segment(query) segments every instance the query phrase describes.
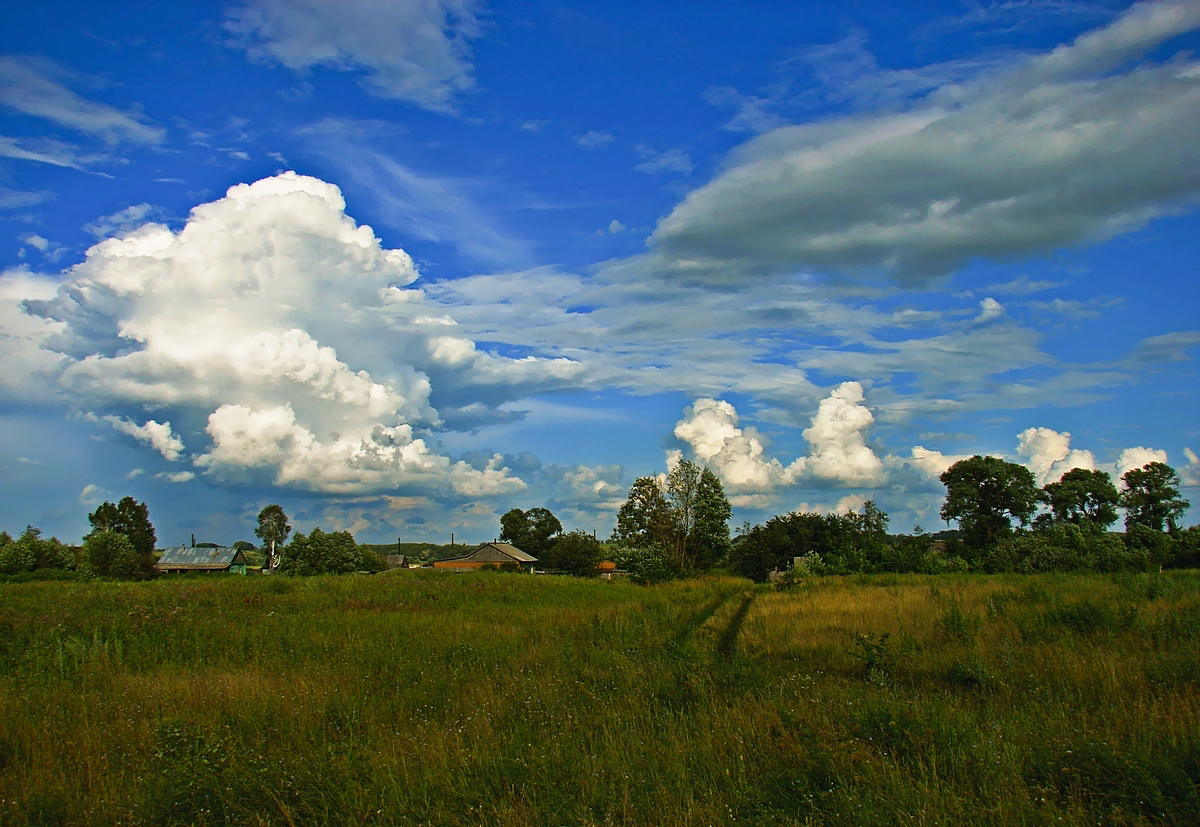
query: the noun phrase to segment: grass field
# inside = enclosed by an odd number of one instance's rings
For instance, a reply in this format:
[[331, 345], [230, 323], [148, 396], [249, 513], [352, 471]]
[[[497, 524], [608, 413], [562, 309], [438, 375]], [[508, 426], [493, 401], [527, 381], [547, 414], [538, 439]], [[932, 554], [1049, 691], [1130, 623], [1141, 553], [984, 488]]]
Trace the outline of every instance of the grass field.
[[885, 576], [813, 579], [783, 594], [741, 580], [713, 578], [645, 588], [619, 583], [484, 573], [460, 575], [426, 570], [367, 577], [295, 579], [258, 577], [166, 578], [146, 583], [28, 583], [0, 586], [0, 822], [6, 825], [95, 824], [387, 825], [1196, 824], [1200, 805], [1200, 575], [1192, 572], [1104, 577]]

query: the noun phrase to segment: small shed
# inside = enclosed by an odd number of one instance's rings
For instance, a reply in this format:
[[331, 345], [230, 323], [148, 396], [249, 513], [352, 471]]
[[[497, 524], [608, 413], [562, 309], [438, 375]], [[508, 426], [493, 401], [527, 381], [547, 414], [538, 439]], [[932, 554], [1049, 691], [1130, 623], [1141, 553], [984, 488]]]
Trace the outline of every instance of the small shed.
[[241, 549], [230, 547], [207, 547], [203, 548], [182, 546], [165, 549], [155, 566], [158, 571], [166, 573], [178, 573], [190, 571], [221, 571], [237, 574], [246, 574], [249, 562]]
[[433, 568], [467, 571], [478, 569], [489, 564], [496, 566], [512, 562], [525, 571], [532, 571], [537, 559], [509, 543], [493, 542], [484, 544], [467, 555], [438, 561], [433, 564]]

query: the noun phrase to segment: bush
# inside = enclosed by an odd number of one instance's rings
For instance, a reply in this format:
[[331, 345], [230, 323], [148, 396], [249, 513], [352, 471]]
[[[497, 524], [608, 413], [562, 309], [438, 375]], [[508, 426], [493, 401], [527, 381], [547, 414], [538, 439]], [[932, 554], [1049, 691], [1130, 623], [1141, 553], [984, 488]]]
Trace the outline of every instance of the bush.
[[292, 576], [302, 576], [324, 574], [345, 574], [360, 570], [362, 562], [360, 551], [351, 534], [345, 531], [326, 533], [315, 527], [309, 535], [295, 534], [289, 544], [281, 550], [281, 558], [278, 568], [280, 573]]
[[81, 564], [85, 573], [94, 576], [103, 576], [123, 578], [131, 577], [137, 567], [137, 554], [131, 541], [123, 534], [113, 531], [95, 531], [84, 538]]
[[1172, 556], [1171, 565], [1180, 568], [1186, 567], [1191, 568], [1200, 567], [1200, 524], [1178, 532], [1172, 538], [1172, 545], [1171, 552]]
[[1005, 539], [986, 552], [982, 560], [984, 569], [991, 573], [1013, 572], [1024, 574], [1059, 572], [1076, 572], [1093, 570], [1106, 572], [1145, 571], [1151, 566], [1151, 555], [1139, 549], [1127, 547], [1117, 536], [1092, 526], [1061, 522], [1044, 524], [1032, 532], [1019, 532]]
[[622, 547], [613, 551], [612, 558], [620, 570], [629, 571], [631, 581], [641, 585], [648, 585], [665, 582], [681, 577], [683, 573], [676, 562], [667, 558], [659, 549], [653, 548], [644, 549]]
[[11, 540], [0, 547], [0, 573], [11, 575], [21, 572], [34, 570], [36, 561], [33, 550], [26, 545]]
[[1143, 525], [1136, 524], [1128, 528], [1125, 537], [1125, 545], [1131, 556], [1141, 561], [1145, 571], [1157, 571], [1171, 560], [1172, 538], [1165, 533]]
[[57, 538], [43, 539], [40, 530], [32, 526], [29, 526], [15, 542], [6, 532], [0, 532], [0, 573], [11, 575], [29, 571], [45, 569], [74, 569], [76, 565], [75, 556], [71, 548], [61, 543]]
[[592, 577], [596, 575], [596, 565], [601, 561], [603, 554], [603, 547], [593, 536], [581, 531], [575, 531], [560, 536], [544, 557], [548, 568], [563, 571], [578, 577]]
[[364, 545], [358, 546], [360, 558], [360, 570], [376, 572], [387, 570], [387, 563], [381, 556], [377, 554], [370, 548]]

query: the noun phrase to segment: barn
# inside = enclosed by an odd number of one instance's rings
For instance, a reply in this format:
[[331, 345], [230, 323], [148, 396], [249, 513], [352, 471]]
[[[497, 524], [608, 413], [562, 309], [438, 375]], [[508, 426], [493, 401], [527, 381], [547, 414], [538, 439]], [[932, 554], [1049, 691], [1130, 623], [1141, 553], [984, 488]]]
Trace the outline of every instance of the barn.
[[537, 559], [510, 544], [499, 542], [484, 543], [483, 545], [466, 555], [434, 562], [433, 567], [458, 571], [468, 571], [478, 569], [486, 565], [500, 566], [506, 563], [515, 564], [525, 571], [532, 571]]
[[157, 571], [167, 573], [179, 573], [193, 571], [221, 571], [243, 575], [247, 573], [248, 561], [241, 549], [230, 547], [192, 547], [182, 546], [165, 549], [155, 565]]

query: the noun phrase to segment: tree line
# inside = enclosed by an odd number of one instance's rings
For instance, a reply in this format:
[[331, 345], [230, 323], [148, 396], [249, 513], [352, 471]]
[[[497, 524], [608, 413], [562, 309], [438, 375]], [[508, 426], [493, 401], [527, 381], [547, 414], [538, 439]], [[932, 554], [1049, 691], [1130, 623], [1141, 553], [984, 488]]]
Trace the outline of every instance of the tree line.
[[[855, 514], [788, 513], [752, 526], [746, 523], [732, 540], [728, 531], [729, 505], [716, 475], [687, 461], [679, 462], [666, 477], [638, 477], [619, 512], [609, 555], [640, 580], [654, 581], [717, 568], [762, 581], [773, 572], [792, 572], [792, 576], [884, 572], [1016, 572], [1156, 570], [1164, 566], [1200, 566], [1200, 525], [1183, 530], [1178, 523], [1191, 503], [1181, 497], [1179, 475], [1167, 464], [1155, 462], [1124, 473], [1120, 491], [1105, 471], [1074, 468], [1057, 481], [1039, 488], [1029, 468], [994, 457], [977, 455], [952, 464], [939, 478], [947, 490], [939, 516], [958, 527], [932, 536], [916, 527], [912, 535], [888, 534], [889, 516], [869, 501]], [[1125, 532], [1109, 531], [1119, 516], [1119, 508], [1125, 511]]]
[[[1179, 476], [1170, 466], [1156, 461], [1124, 473], [1119, 491], [1106, 471], [1073, 468], [1059, 480], [1039, 488], [1032, 473], [1023, 466], [994, 457], [977, 455], [952, 464], [939, 478], [947, 490], [939, 516], [959, 528], [930, 536], [917, 528], [912, 535], [891, 535], [887, 533], [888, 517], [869, 501], [858, 514], [838, 515], [795, 513], [771, 518], [764, 525], [747, 526], [731, 545], [730, 569], [760, 581], [773, 571], [793, 571], [793, 575], [886, 572], [938, 573], [959, 571], [1036, 573], [1082, 571], [1151, 571], [1167, 566], [1200, 566], [1200, 526], [1183, 529], [1178, 523], [1191, 503], [1181, 497]], [[1109, 531], [1119, 516], [1118, 509], [1125, 510], [1125, 532]]]
[[[939, 478], [947, 490], [939, 516], [959, 528], [932, 536], [916, 528], [911, 536], [888, 534], [889, 516], [869, 501], [856, 514], [789, 513], [743, 529], [731, 539], [729, 525], [732, 509], [716, 474], [685, 459], [676, 463], [666, 475], [638, 477], [633, 483], [607, 544], [582, 531], [564, 532], [560, 521], [548, 508], [512, 509], [500, 517], [500, 538], [535, 556], [543, 568], [581, 576], [595, 575], [599, 561], [609, 559], [639, 582], [650, 583], [719, 569], [761, 581], [774, 571], [803, 575], [885, 572], [1016, 572], [1156, 570], [1164, 566], [1200, 566], [1200, 525], [1185, 529], [1178, 524], [1190, 503], [1181, 497], [1178, 473], [1165, 463], [1153, 462], [1124, 474], [1120, 491], [1105, 471], [1075, 468], [1040, 489], [1028, 468], [995, 457], [978, 455], [952, 464]], [[146, 578], [154, 576], [156, 535], [146, 505], [127, 497], [116, 503], [105, 502], [89, 515], [91, 530], [80, 546], [68, 546], [30, 526], [16, 539], [0, 531], [0, 575], [83, 576]], [[346, 531], [294, 533], [281, 506], [273, 503], [260, 511], [255, 534], [261, 542], [264, 569], [288, 576], [384, 570], [385, 562]], [[1125, 512], [1125, 532], [1111, 532], [1121, 509]]]

